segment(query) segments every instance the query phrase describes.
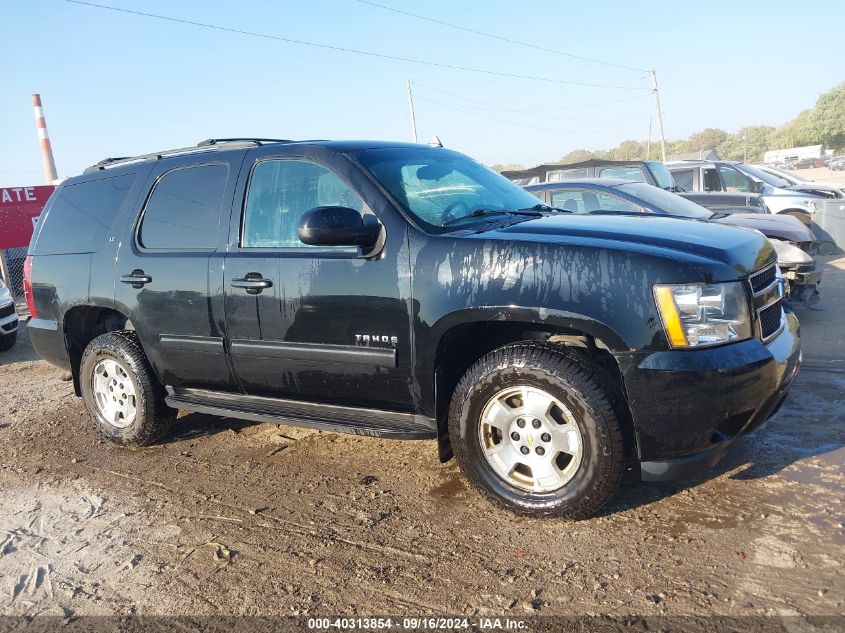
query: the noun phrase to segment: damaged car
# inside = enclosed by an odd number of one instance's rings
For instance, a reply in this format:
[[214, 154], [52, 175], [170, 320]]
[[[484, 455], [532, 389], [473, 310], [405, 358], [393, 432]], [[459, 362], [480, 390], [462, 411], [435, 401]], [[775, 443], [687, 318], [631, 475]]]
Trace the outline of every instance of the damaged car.
[[[821, 266], [817, 267], [815, 259], [821, 244], [806, 225], [793, 216], [738, 212], [742, 207], [732, 208], [727, 199], [724, 206], [731, 210], [711, 211], [687, 198], [640, 182], [609, 178], [562, 181], [524, 187], [550, 206], [575, 213], [606, 214], [653, 213], [722, 223], [756, 229], [768, 237], [778, 256], [778, 265], [784, 277], [788, 298], [809, 308], [818, 308], [820, 299]], [[729, 196], [739, 194], [723, 194]]]
[[[136, 447], [153, 444], [173, 430], [179, 410], [385, 438], [435, 440], [441, 462], [454, 457], [473, 488], [504, 508], [525, 515], [578, 518], [593, 515], [615, 495], [626, 469], [652, 480], [684, 478], [716, 464], [734, 442], [763, 425], [782, 405], [801, 365], [800, 324], [784, 297], [775, 251], [761, 233], [739, 227], [667, 217], [616, 217], [561, 212], [466, 155], [440, 147], [378, 141], [293, 141], [242, 138], [209, 140], [195, 146], [100, 162], [57, 186], [45, 207], [30, 244], [24, 273], [30, 338], [38, 355], [68, 370], [95, 428], [113, 444]], [[285, 483], [267, 482], [268, 494], [285, 494]], [[143, 463], [145, 451], [133, 451], [125, 457]], [[398, 458], [385, 443], [384, 459]]]

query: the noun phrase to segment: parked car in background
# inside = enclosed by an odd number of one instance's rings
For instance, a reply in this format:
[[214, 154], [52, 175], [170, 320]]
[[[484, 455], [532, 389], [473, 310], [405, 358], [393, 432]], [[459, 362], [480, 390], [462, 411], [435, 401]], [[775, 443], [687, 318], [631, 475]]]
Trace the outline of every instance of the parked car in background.
[[764, 165], [754, 165], [753, 167], [769, 175], [776, 180], [781, 180], [788, 184], [787, 188], [793, 191], [797, 191], [834, 199], [838, 199], [845, 198], [845, 189], [840, 186], [827, 184], [813, 181], [798, 175], [792, 172]]
[[0, 279], [0, 352], [5, 351], [13, 347], [17, 339], [17, 333], [19, 322], [15, 307], [14, 298], [1, 277]]
[[824, 166], [824, 161], [819, 158], [803, 158], [795, 161], [790, 162], [788, 168], [793, 170], [802, 169], [806, 169]]
[[789, 183], [783, 179], [775, 177], [750, 165], [735, 161], [705, 161], [691, 160], [667, 163], [667, 167], [677, 183], [684, 183], [683, 188], [698, 192], [722, 191], [760, 194], [766, 206], [772, 213], [793, 215], [809, 226], [812, 218], [824, 197], [792, 190]]
[[831, 170], [836, 171], [840, 171], [845, 170], [845, 156], [838, 156], [831, 159], [828, 166]]
[[637, 468], [645, 479], [684, 477], [718, 462], [733, 440], [761, 426], [782, 404], [800, 366], [800, 325], [784, 297], [776, 255], [770, 243], [757, 231], [669, 217], [603, 217], [562, 213], [467, 156], [443, 148], [377, 141], [297, 142], [230, 138], [128, 159], [104, 160], [58, 186], [44, 210], [30, 246], [25, 273], [32, 345], [43, 358], [69, 370], [95, 426], [111, 442], [139, 447], [157, 441], [175, 425], [177, 409], [396, 439], [436, 439], [442, 462], [454, 456], [473, 487], [504, 507], [526, 515], [580, 517], [596, 513], [614, 494], [627, 468]]
[[662, 162], [650, 160], [633, 160], [621, 161], [598, 159], [592, 159], [578, 163], [542, 165], [525, 170], [515, 171], [505, 171], [501, 174], [522, 186], [587, 178], [614, 178], [647, 183], [662, 189], [677, 193], [713, 210], [732, 213], [738, 212], [768, 213], [760, 195], [752, 193], [743, 195], [726, 193], [694, 192], [692, 187], [684, 187], [682, 183], [678, 183]]
[[503, 171], [502, 175], [508, 178], [517, 184], [526, 185], [586, 178], [617, 178], [648, 183], [666, 190], [674, 191], [677, 186], [663, 162], [650, 160], [615, 160], [591, 159], [583, 162], [563, 164], [546, 164], [524, 170], [512, 171]]
[[550, 206], [574, 213], [599, 214], [660, 214], [756, 229], [768, 237], [778, 255], [778, 264], [785, 278], [787, 294], [791, 300], [810, 308], [818, 307], [820, 296], [818, 288], [821, 281], [822, 271], [815, 261], [819, 245], [810, 229], [797, 219], [788, 215], [780, 215], [711, 211], [681, 196], [638, 182], [607, 178], [603, 179], [581, 179], [524, 187]]

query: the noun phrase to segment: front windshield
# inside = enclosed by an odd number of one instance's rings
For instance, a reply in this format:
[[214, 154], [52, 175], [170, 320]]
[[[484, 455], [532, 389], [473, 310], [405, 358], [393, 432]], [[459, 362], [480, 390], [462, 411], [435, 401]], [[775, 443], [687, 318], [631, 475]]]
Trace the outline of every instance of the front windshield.
[[677, 186], [671, 173], [663, 163], [659, 162], [649, 162], [648, 164], [656, 180], [659, 187], [666, 190], [672, 190]]
[[482, 213], [507, 218], [509, 212], [531, 209], [543, 203], [536, 197], [494, 171], [457, 152], [440, 148], [414, 147], [400, 147], [356, 151], [355, 156], [406, 210], [418, 219], [428, 231], [441, 232], [455, 228], [465, 228], [475, 223], [487, 221]]
[[797, 184], [803, 182], [811, 182], [807, 179], [802, 177], [795, 174], [791, 174], [785, 173], [779, 169], [768, 167], [757, 167], [755, 168], [778, 177], [782, 178], [793, 184]]
[[714, 214], [703, 207], [675, 194], [649, 184], [632, 182], [613, 187], [640, 199], [654, 206], [656, 210], [665, 212], [670, 215], [699, 219], [708, 219]]
[[751, 177], [761, 181], [774, 187], [778, 187], [782, 188], [791, 186], [793, 183], [782, 177], [745, 164], [738, 164], [734, 167], [740, 171]]

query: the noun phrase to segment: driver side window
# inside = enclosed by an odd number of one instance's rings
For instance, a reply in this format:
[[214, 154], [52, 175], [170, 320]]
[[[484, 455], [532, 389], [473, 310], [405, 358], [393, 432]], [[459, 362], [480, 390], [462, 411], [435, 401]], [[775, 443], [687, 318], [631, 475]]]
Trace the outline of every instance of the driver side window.
[[363, 199], [333, 172], [320, 164], [300, 159], [261, 160], [254, 166], [250, 181], [243, 221], [241, 247], [276, 248], [314, 248], [301, 242], [298, 237], [298, 225], [303, 214], [318, 206], [339, 206], [353, 209], [361, 213], [364, 206]]
[[752, 183], [748, 178], [736, 170], [728, 166], [720, 165], [718, 169], [725, 191], [732, 192], [753, 192]]

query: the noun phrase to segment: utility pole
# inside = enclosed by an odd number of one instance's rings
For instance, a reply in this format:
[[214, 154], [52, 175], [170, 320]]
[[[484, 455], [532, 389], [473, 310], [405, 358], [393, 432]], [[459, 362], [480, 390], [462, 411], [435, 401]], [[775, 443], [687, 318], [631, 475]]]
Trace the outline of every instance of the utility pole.
[[649, 122], [648, 134], [647, 141], [647, 150], [645, 159], [650, 161], [650, 151], [651, 145], [652, 127], [653, 117], [650, 117]]
[[414, 105], [413, 100], [411, 88], [411, 81], [409, 79], [406, 83], [409, 107], [412, 136], [413, 143], [418, 143], [417, 131], [415, 117]]
[[655, 94], [658, 119], [660, 133], [662, 162], [665, 162], [667, 158], [666, 155], [666, 148], [661, 106], [660, 101], [658, 85], [656, 77], [656, 73], [653, 69], [650, 73], [652, 78], [654, 94]]
[[744, 157], [743, 162], [747, 164], [747, 131], [748, 130], [744, 131], [743, 144], [743, 153]]

